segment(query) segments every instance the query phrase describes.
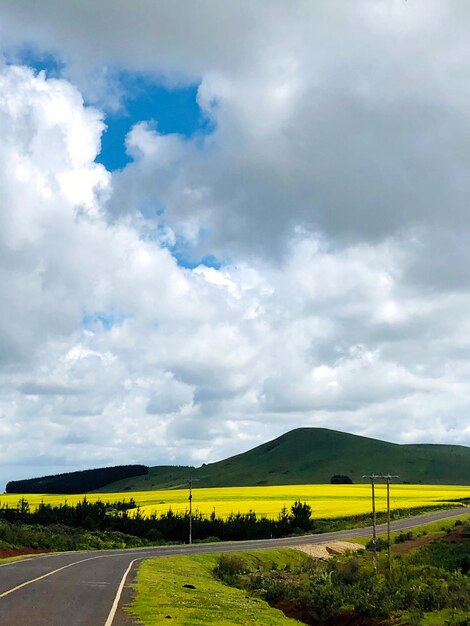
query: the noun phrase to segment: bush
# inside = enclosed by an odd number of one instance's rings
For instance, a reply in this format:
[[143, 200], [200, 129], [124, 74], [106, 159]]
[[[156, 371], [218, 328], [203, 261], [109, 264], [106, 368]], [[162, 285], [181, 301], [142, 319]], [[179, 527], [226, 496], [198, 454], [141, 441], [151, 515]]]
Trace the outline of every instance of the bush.
[[[383, 539], [379, 537], [379, 538], [376, 539], [376, 551], [379, 552], [388, 548], [388, 541]], [[374, 543], [372, 539], [366, 545], [366, 549], [372, 551], [373, 551], [374, 547]]]
[[237, 583], [240, 575], [247, 573], [248, 570], [247, 565], [241, 557], [237, 555], [223, 555], [218, 558], [217, 564], [213, 571], [214, 575], [226, 584], [233, 585]]
[[310, 587], [310, 611], [312, 616], [319, 621], [336, 617], [341, 613], [343, 602], [343, 596], [341, 587], [333, 585], [330, 579], [326, 577], [322, 577], [312, 581]]
[[398, 544], [401, 543], [412, 540], [414, 537], [414, 535], [412, 531], [408, 531], [406, 532], [402, 532], [394, 538], [394, 543]]
[[214, 543], [221, 542], [220, 538], [213, 536], [209, 536], [207, 537], [199, 540], [195, 540], [194, 543]]

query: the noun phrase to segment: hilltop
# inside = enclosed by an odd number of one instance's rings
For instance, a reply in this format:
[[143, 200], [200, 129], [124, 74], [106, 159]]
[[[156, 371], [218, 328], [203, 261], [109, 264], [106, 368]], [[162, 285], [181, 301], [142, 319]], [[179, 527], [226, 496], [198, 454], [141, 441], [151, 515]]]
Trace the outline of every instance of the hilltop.
[[[430, 444], [397, 444], [322, 428], [298, 428], [246, 452], [191, 470], [195, 487], [274, 485], [291, 484], [328, 483], [334, 474], [348, 475], [355, 482], [363, 482], [362, 475], [373, 472], [389, 472], [399, 475], [398, 482], [433, 484], [470, 484], [470, 448], [465, 446]], [[175, 488], [187, 486], [190, 467], [158, 466], [149, 468], [148, 475], [127, 478], [101, 487], [98, 491], [132, 491]]]

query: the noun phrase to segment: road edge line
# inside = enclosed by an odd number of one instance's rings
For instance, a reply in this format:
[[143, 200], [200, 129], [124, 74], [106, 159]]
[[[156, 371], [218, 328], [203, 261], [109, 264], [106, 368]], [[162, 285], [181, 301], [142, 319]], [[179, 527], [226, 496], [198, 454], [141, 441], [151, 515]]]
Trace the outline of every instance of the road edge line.
[[74, 562], [61, 567], [47, 573], [35, 578], [24, 582], [0, 594], [0, 599], [24, 587], [48, 577], [59, 572], [63, 570], [82, 563], [87, 561], [94, 560], [98, 558], [103, 558], [99, 556], [93, 557]]
[[122, 593], [127, 577], [133, 565], [136, 561], [141, 560], [149, 557], [141, 557], [132, 560], [129, 565], [124, 574], [122, 578], [118, 588], [109, 614], [104, 626], [112, 626], [113, 621], [117, 610]]

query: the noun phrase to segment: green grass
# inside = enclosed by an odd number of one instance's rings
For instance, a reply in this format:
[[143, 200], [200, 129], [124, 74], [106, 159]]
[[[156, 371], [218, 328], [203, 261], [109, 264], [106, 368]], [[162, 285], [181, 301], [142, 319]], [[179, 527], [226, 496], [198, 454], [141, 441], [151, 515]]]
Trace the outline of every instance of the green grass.
[[[467, 484], [470, 473], [470, 448], [462, 446], [421, 444], [409, 445], [400, 445], [321, 428], [301, 428], [289, 432], [276, 439], [239, 455], [195, 469], [192, 473], [195, 487], [274, 485], [328, 483], [333, 474], [344, 474], [350, 476], [354, 482], [364, 482], [361, 475], [369, 474], [371, 470], [389, 472], [399, 475], [399, 482], [407, 482], [429, 484]], [[106, 486], [102, 491], [115, 491], [126, 490], [133, 491], [180, 487], [187, 484], [190, 468], [159, 466], [151, 469], [149, 475], [127, 479]]]
[[[222, 553], [207, 555], [166, 557], [145, 561], [140, 567], [135, 585], [136, 593], [133, 603], [126, 610], [144, 626], [155, 626], [166, 623], [173, 623], [185, 626], [280, 626], [301, 623], [284, 616], [281, 612], [271, 608], [257, 596], [249, 596], [251, 592], [226, 585], [215, 579], [212, 572]], [[261, 550], [237, 553], [252, 573], [257, 569], [264, 571], [267, 576], [274, 576], [273, 580], [278, 580], [272, 566], [275, 562], [277, 571], [289, 565], [289, 575], [296, 579], [302, 567], [312, 561], [300, 551], [287, 549]], [[397, 626], [410, 626], [418, 623], [422, 626], [440, 626], [467, 623], [468, 615], [464, 610], [445, 609], [422, 614], [419, 618], [413, 611], [398, 612], [380, 622]], [[346, 557], [338, 557], [339, 565], [343, 572]], [[195, 589], [185, 589], [184, 584], [195, 585]], [[314, 575], [323, 580], [321, 570]], [[289, 579], [285, 579], [289, 589], [292, 584]], [[305, 567], [300, 576], [305, 577]], [[175, 621], [166, 621], [167, 616]], [[325, 573], [329, 570], [324, 565]]]
[[[469, 619], [468, 613], [464, 611], [455, 609], [442, 609], [444, 610], [426, 613], [419, 619], [419, 626], [451, 626], [457, 624], [466, 624], [465, 620]], [[394, 619], [393, 622], [394, 626], [409, 626], [413, 623], [418, 623], [410, 621], [409, 615], [404, 615], [400, 618]]]
[[450, 609], [443, 609], [445, 610], [425, 614], [419, 626], [448, 626], [460, 622], [466, 623], [463, 621], [469, 619], [468, 613], [460, 610]]
[[[216, 554], [168, 557], [146, 560], [139, 569], [135, 586], [136, 593], [135, 599], [127, 610], [145, 626], [160, 626], [166, 622], [166, 617], [170, 615], [173, 621], [167, 621], [182, 626], [207, 626], [211, 625], [224, 626], [287, 626], [301, 623], [284, 616], [282, 612], [271, 608], [265, 601], [247, 596], [246, 591], [227, 586], [213, 577], [212, 572], [221, 553]], [[251, 566], [269, 569], [274, 561], [280, 569], [288, 564], [293, 570], [309, 560], [308, 556], [299, 551], [288, 549], [258, 550], [239, 554]], [[197, 589], [184, 589], [183, 584], [193, 584]]]
[[11, 556], [13, 557], [0, 558], [0, 565], [3, 564], [20, 560], [22, 560], [36, 557], [37, 556], [41, 556], [38, 554], [23, 554], [25, 555]]
[[[192, 468], [184, 466], [158, 466], [149, 468], [149, 474], [136, 477], [130, 477], [111, 483], [112, 491], [117, 492], [134, 491], [133, 484], [139, 484], [138, 490], [148, 490], [184, 488], [188, 486], [189, 473]], [[109, 485], [94, 490], [95, 493], [105, 493], [109, 492]]]

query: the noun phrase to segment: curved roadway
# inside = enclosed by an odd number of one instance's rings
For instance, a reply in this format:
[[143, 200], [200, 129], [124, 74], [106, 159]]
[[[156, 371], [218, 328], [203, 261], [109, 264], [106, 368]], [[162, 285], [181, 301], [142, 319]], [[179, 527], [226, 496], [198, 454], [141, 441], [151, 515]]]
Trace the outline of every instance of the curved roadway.
[[[133, 563], [139, 563], [142, 559], [182, 554], [196, 554], [226, 551], [239, 551], [263, 548], [282, 547], [350, 539], [371, 534], [371, 527], [320, 534], [269, 540], [261, 540], [120, 550], [74, 552], [45, 555], [0, 565], [0, 624], [7, 626], [126, 626], [133, 623], [123, 610], [121, 593]], [[458, 516], [470, 512], [465, 508], [459, 508], [392, 522], [391, 527], [393, 531], [409, 529], [430, 522]], [[386, 533], [386, 525], [378, 525], [378, 534]]]

